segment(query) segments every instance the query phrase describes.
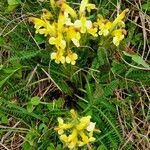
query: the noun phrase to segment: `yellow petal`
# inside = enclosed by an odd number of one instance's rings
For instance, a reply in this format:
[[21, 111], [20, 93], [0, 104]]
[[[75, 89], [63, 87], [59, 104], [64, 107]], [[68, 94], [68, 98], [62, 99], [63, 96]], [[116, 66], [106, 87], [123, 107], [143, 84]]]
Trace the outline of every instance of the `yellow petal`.
[[[51, 54], [51, 58], [52, 60], [55, 59], [57, 54], [54, 52]], [[60, 119], [57, 121], [60, 122]]]
[[68, 137], [64, 134], [60, 136], [60, 140], [66, 143], [68, 142]]
[[81, 3], [79, 11], [79, 15], [83, 15], [85, 12], [86, 7], [88, 3], [88, 0], [82, 0]]
[[88, 130], [86, 131], [93, 131], [95, 128], [95, 124], [97, 123], [90, 122], [86, 129]]
[[76, 28], [80, 28], [82, 25], [81, 21], [80, 20], [76, 20], [74, 23], [74, 27]]
[[49, 39], [49, 44], [54, 45], [56, 41], [56, 38], [52, 37]]
[[71, 62], [70, 57], [66, 56], [66, 62], [69, 63]]
[[92, 23], [89, 19], [88, 21], [87, 19], [86, 24], [87, 29], [91, 29], [92, 27]]
[[74, 120], [75, 119], [77, 118], [77, 114], [74, 109], [72, 109], [70, 110], [71, 116]]
[[70, 6], [65, 3], [62, 4], [62, 9], [63, 9], [74, 18], [77, 18], [77, 14], [76, 13]]
[[78, 40], [74, 38], [72, 38], [72, 41], [76, 47], [79, 47], [80, 45], [79, 40]]

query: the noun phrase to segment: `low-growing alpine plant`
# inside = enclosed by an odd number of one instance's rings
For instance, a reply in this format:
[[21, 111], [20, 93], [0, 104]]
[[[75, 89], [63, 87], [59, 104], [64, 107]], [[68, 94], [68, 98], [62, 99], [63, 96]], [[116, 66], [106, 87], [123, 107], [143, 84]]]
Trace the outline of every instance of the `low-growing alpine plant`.
[[92, 116], [79, 117], [77, 113], [73, 108], [70, 112], [71, 116], [71, 118], [68, 118], [68, 122], [66, 124], [63, 119], [59, 117], [58, 120], [58, 127], [57, 127], [54, 129], [58, 132], [60, 140], [64, 143], [64, 146], [68, 147], [70, 149], [74, 149], [78, 147], [81, 147], [85, 145], [89, 148], [91, 147], [90, 144], [90, 143], [95, 141], [97, 139], [93, 136], [93, 132], [99, 132], [99, 130], [94, 128], [96, 123], [90, 121], [91, 117]]
[[125, 16], [129, 9], [125, 9], [122, 13], [118, 15], [116, 19], [112, 22], [107, 19], [103, 18], [100, 14], [95, 21], [90, 20], [88, 14], [90, 14], [92, 10], [93, 10], [97, 9], [95, 5], [88, 2], [88, 0], [82, 0], [80, 4], [79, 10], [75, 10], [69, 6], [65, 0], [57, 1], [55, 1], [51, 0], [51, 3], [54, 9], [56, 9], [54, 7], [58, 8], [59, 14], [58, 12], [58, 16], [53, 16], [53, 15], [50, 10], [44, 9], [42, 10], [43, 14], [42, 12], [41, 18], [31, 17], [30, 16], [29, 21], [33, 22], [36, 34], [37, 33], [42, 34], [47, 37], [48, 37], [48, 41], [50, 45], [53, 45], [53, 50], [51, 53], [51, 58], [53, 61], [54, 59], [57, 64], [62, 63], [62, 64], [67, 63], [71, 63], [69, 64], [75, 65], [76, 61], [78, 58], [78, 56], [76, 52], [71, 49], [74, 47], [79, 48], [80, 46], [80, 41], [82, 41], [85, 36], [83, 35], [87, 35], [86, 38], [88, 41], [89, 36], [93, 36], [95, 38], [100, 40], [101, 36], [108, 37], [112, 38], [112, 41], [114, 45], [119, 46], [120, 42], [123, 40], [126, 33], [124, 20]]

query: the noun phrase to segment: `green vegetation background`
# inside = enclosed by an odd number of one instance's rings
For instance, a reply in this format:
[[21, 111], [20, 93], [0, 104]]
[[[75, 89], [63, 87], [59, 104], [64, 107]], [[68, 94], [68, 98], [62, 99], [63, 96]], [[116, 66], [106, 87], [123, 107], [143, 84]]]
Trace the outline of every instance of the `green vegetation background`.
[[[126, 21], [126, 29], [128, 33], [125, 39], [118, 48], [109, 43], [100, 46], [98, 41], [94, 41], [92, 38], [87, 41], [82, 41], [83, 46], [77, 51], [80, 57], [77, 62], [76, 66], [66, 65], [58, 65], [50, 60], [51, 47], [43, 36], [35, 35], [33, 26], [29, 23], [27, 18], [32, 15], [37, 16], [41, 13], [42, 8], [49, 8], [48, 0], [44, 2], [33, 0], [17, 0], [15, 4], [11, 5], [11, 1], [3, 0], [0, 4], [0, 149], [7, 149], [42, 150], [60, 150], [65, 149], [60, 141], [57, 134], [54, 130], [54, 127], [57, 126], [57, 117], [67, 117], [70, 109], [73, 108], [81, 115], [92, 115], [92, 122], [96, 122], [96, 128], [100, 129], [101, 133], [95, 135], [97, 140], [93, 145], [93, 149], [98, 150], [131, 150], [137, 149], [146, 150], [150, 149], [149, 143], [150, 129], [149, 125], [150, 117], [150, 71], [149, 67], [150, 61], [150, 1], [134, 0], [129, 1], [105, 0], [94, 0], [89, 2], [95, 3], [98, 9], [90, 18], [94, 18], [96, 14], [100, 14], [109, 19], [116, 17], [117, 11], [129, 8], [130, 12]], [[68, 1], [72, 6], [77, 7], [78, 0]]]

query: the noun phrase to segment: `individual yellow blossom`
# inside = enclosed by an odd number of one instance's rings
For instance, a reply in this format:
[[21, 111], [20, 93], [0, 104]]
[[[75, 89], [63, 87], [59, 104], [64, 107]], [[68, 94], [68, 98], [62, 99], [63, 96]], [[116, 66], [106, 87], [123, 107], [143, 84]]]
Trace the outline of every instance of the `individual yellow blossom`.
[[72, 16], [70, 17], [77, 18], [77, 15], [75, 11], [68, 5], [64, 2], [65, 3], [62, 3], [61, 9], [65, 11], [69, 14]]
[[91, 12], [92, 9], [96, 9], [96, 8], [95, 4], [89, 4], [91, 3], [87, 4], [87, 11], [90, 12]]
[[121, 24], [124, 25], [123, 19], [124, 19], [126, 14], [129, 10], [130, 9], [125, 9], [122, 13], [118, 15], [116, 19], [113, 21], [112, 25], [112, 29], [114, 29], [117, 25]]
[[67, 34], [66, 33], [66, 38], [69, 42], [70, 39], [76, 47], [79, 47], [80, 45], [79, 40], [80, 42], [81, 35], [80, 37], [80, 32], [73, 27], [72, 26], [65, 29], [65, 30]]
[[87, 32], [93, 36], [96, 37], [98, 36], [97, 32], [97, 28], [95, 27], [93, 27], [87, 30]]
[[88, 0], [82, 0], [80, 5], [79, 12], [80, 17], [81, 16], [85, 15], [86, 8], [89, 13], [91, 10], [92, 9], [96, 9], [96, 8], [95, 4], [92, 4], [88, 3]]
[[55, 46], [58, 50], [61, 49], [65, 49], [66, 45], [66, 42], [63, 38], [61, 34], [60, 34], [56, 37], [50, 37], [49, 42], [49, 44], [54, 45], [55, 45]]
[[76, 128], [74, 128], [73, 127], [72, 132], [68, 137], [68, 144], [69, 142], [68, 146], [70, 149], [74, 148], [76, 145], [78, 140], [77, 135], [78, 137], [78, 132]]
[[76, 20], [74, 23], [74, 27], [80, 30], [81, 33], [86, 33], [86, 31], [92, 28], [92, 22], [91, 21], [86, 19], [87, 18], [83, 16], [79, 19], [81, 20]]
[[110, 21], [106, 21], [106, 20], [100, 24], [99, 22], [99, 26], [100, 32], [99, 30], [99, 35], [107, 36], [109, 33], [112, 26], [112, 23]]
[[64, 130], [71, 128], [72, 128], [72, 124], [65, 124], [63, 119], [59, 117], [58, 116], [58, 120], [57, 118], [59, 124], [57, 128], [54, 129], [58, 131], [58, 134], [63, 134], [64, 132]]
[[79, 56], [75, 53], [74, 53], [70, 50], [68, 50], [68, 53], [66, 57], [66, 63], [72, 63], [70, 64], [75, 65], [76, 61], [78, 57]]
[[[91, 117], [92, 116], [80, 117], [79, 118], [77, 114], [73, 109], [70, 111], [71, 115], [71, 120], [69, 120], [68, 119], [69, 123], [64, 123], [63, 119], [58, 118], [58, 123], [59, 123], [58, 127], [55, 128], [56, 131], [58, 131], [59, 137], [62, 142], [70, 149], [74, 149], [78, 147], [78, 146], [80, 147], [86, 145], [90, 146], [89, 145], [90, 142], [93, 142], [97, 139], [93, 137], [93, 133], [96, 129], [95, 128], [95, 123], [94, 123], [90, 121]], [[70, 126], [67, 126], [68, 125]]]
[[82, 15], [85, 13], [86, 7], [88, 3], [88, 0], [82, 0], [80, 6], [79, 10], [79, 14]]
[[68, 142], [68, 138], [66, 134], [61, 134], [63, 135], [59, 135], [61, 136], [59, 137], [61, 141], [65, 142], [66, 144]]
[[56, 27], [54, 23], [52, 24], [48, 23], [50, 22], [46, 20], [45, 22], [45, 26], [35, 31], [37, 32], [35, 33], [44, 34], [44, 36], [49, 36], [47, 35], [54, 36], [56, 35]]
[[45, 21], [42, 20], [38, 18], [33, 17], [29, 17], [29, 21], [33, 22], [34, 24], [34, 28], [38, 31], [41, 27], [45, 27]]
[[61, 63], [64, 64], [65, 62], [65, 57], [63, 55], [63, 50], [59, 50], [56, 52], [51, 53], [51, 58], [53, 61], [54, 59], [57, 64]]
[[51, 35], [51, 36], [55, 36], [56, 32], [56, 27], [55, 23], [51, 24], [50, 23], [49, 21], [40, 19], [39, 18], [31, 17], [30, 16], [29, 21], [32, 21], [34, 24], [34, 28], [36, 29], [36, 33], [43, 34], [46, 36]]
[[85, 116], [87, 117], [82, 117], [80, 120], [80, 122], [77, 126], [78, 131], [79, 130], [82, 130], [88, 126], [90, 122], [91, 116]]
[[77, 112], [76, 113], [74, 109], [71, 109], [70, 112], [72, 118], [75, 119], [78, 117]]
[[116, 29], [118, 30], [114, 30], [112, 33], [113, 39], [113, 43], [117, 46], [119, 46], [120, 42], [124, 39], [124, 34], [125, 36], [126, 32], [124, 29]]
[[41, 17], [41, 19], [46, 20], [50, 20], [48, 19], [52, 18], [52, 16], [51, 11], [50, 13], [47, 9], [43, 9], [42, 11], [43, 13]]

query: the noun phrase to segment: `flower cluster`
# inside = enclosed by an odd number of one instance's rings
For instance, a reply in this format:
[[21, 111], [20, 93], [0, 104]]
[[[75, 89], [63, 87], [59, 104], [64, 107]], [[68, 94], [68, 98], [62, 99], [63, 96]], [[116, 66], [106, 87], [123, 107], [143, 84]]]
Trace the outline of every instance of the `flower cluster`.
[[72, 109], [70, 112], [71, 114], [71, 118], [68, 123], [64, 123], [64, 121], [63, 119], [59, 117], [58, 120], [58, 127], [55, 128], [56, 131], [58, 131], [59, 137], [62, 142], [70, 149], [75, 149], [73, 148], [80, 147], [86, 145], [90, 146], [89, 144], [90, 142], [94, 142], [96, 140], [93, 136], [93, 132], [95, 131], [99, 132], [99, 130], [95, 129], [95, 124], [97, 124], [90, 121], [91, 117], [91, 116], [82, 117], [78, 117], [77, 113]]
[[59, 9], [59, 13], [57, 17], [52, 15], [51, 12], [46, 9], [43, 9], [43, 13], [40, 18], [30, 17], [29, 20], [34, 23], [34, 28], [36, 29], [36, 33], [43, 34], [43, 35], [48, 37], [49, 39], [49, 44], [54, 46], [54, 52], [51, 53], [51, 59], [56, 61], [55, 62], [59, 64], [60, 63], [64, 64], [65, 63], [69, 63], [73, 65], [75, 65], [78, 56], [74, 51], [73, 53], [72, 47], [80, 47], [80, 42], [84, 34], [93, 36], [94, 37], [98, 37], [98, 35], [101, 35], [106, 36], [111, 35], [113, 38], [113, 42], [117, 47], [122, 39], [123, 39], [126, 32], [124, 29], [125, 25], [123, 21], [123, 20], [128, 9], [124, 10], [113, 22], [107, 21], [109, 20], [102, 18], [104, 17], [99, 17], [96, 22], [92, 22], [87, 16], [87, 12], [88, 14], [92, 11], [90, 10], [97, 9], [95, 5], [88, 2], [88, 0], [82, 0], [78, 11], [76, 11], [68, 5], [66, 1], [64, 0], [59, 0], [57, 1], [51, 0], [52, 8], [56, 7]]

